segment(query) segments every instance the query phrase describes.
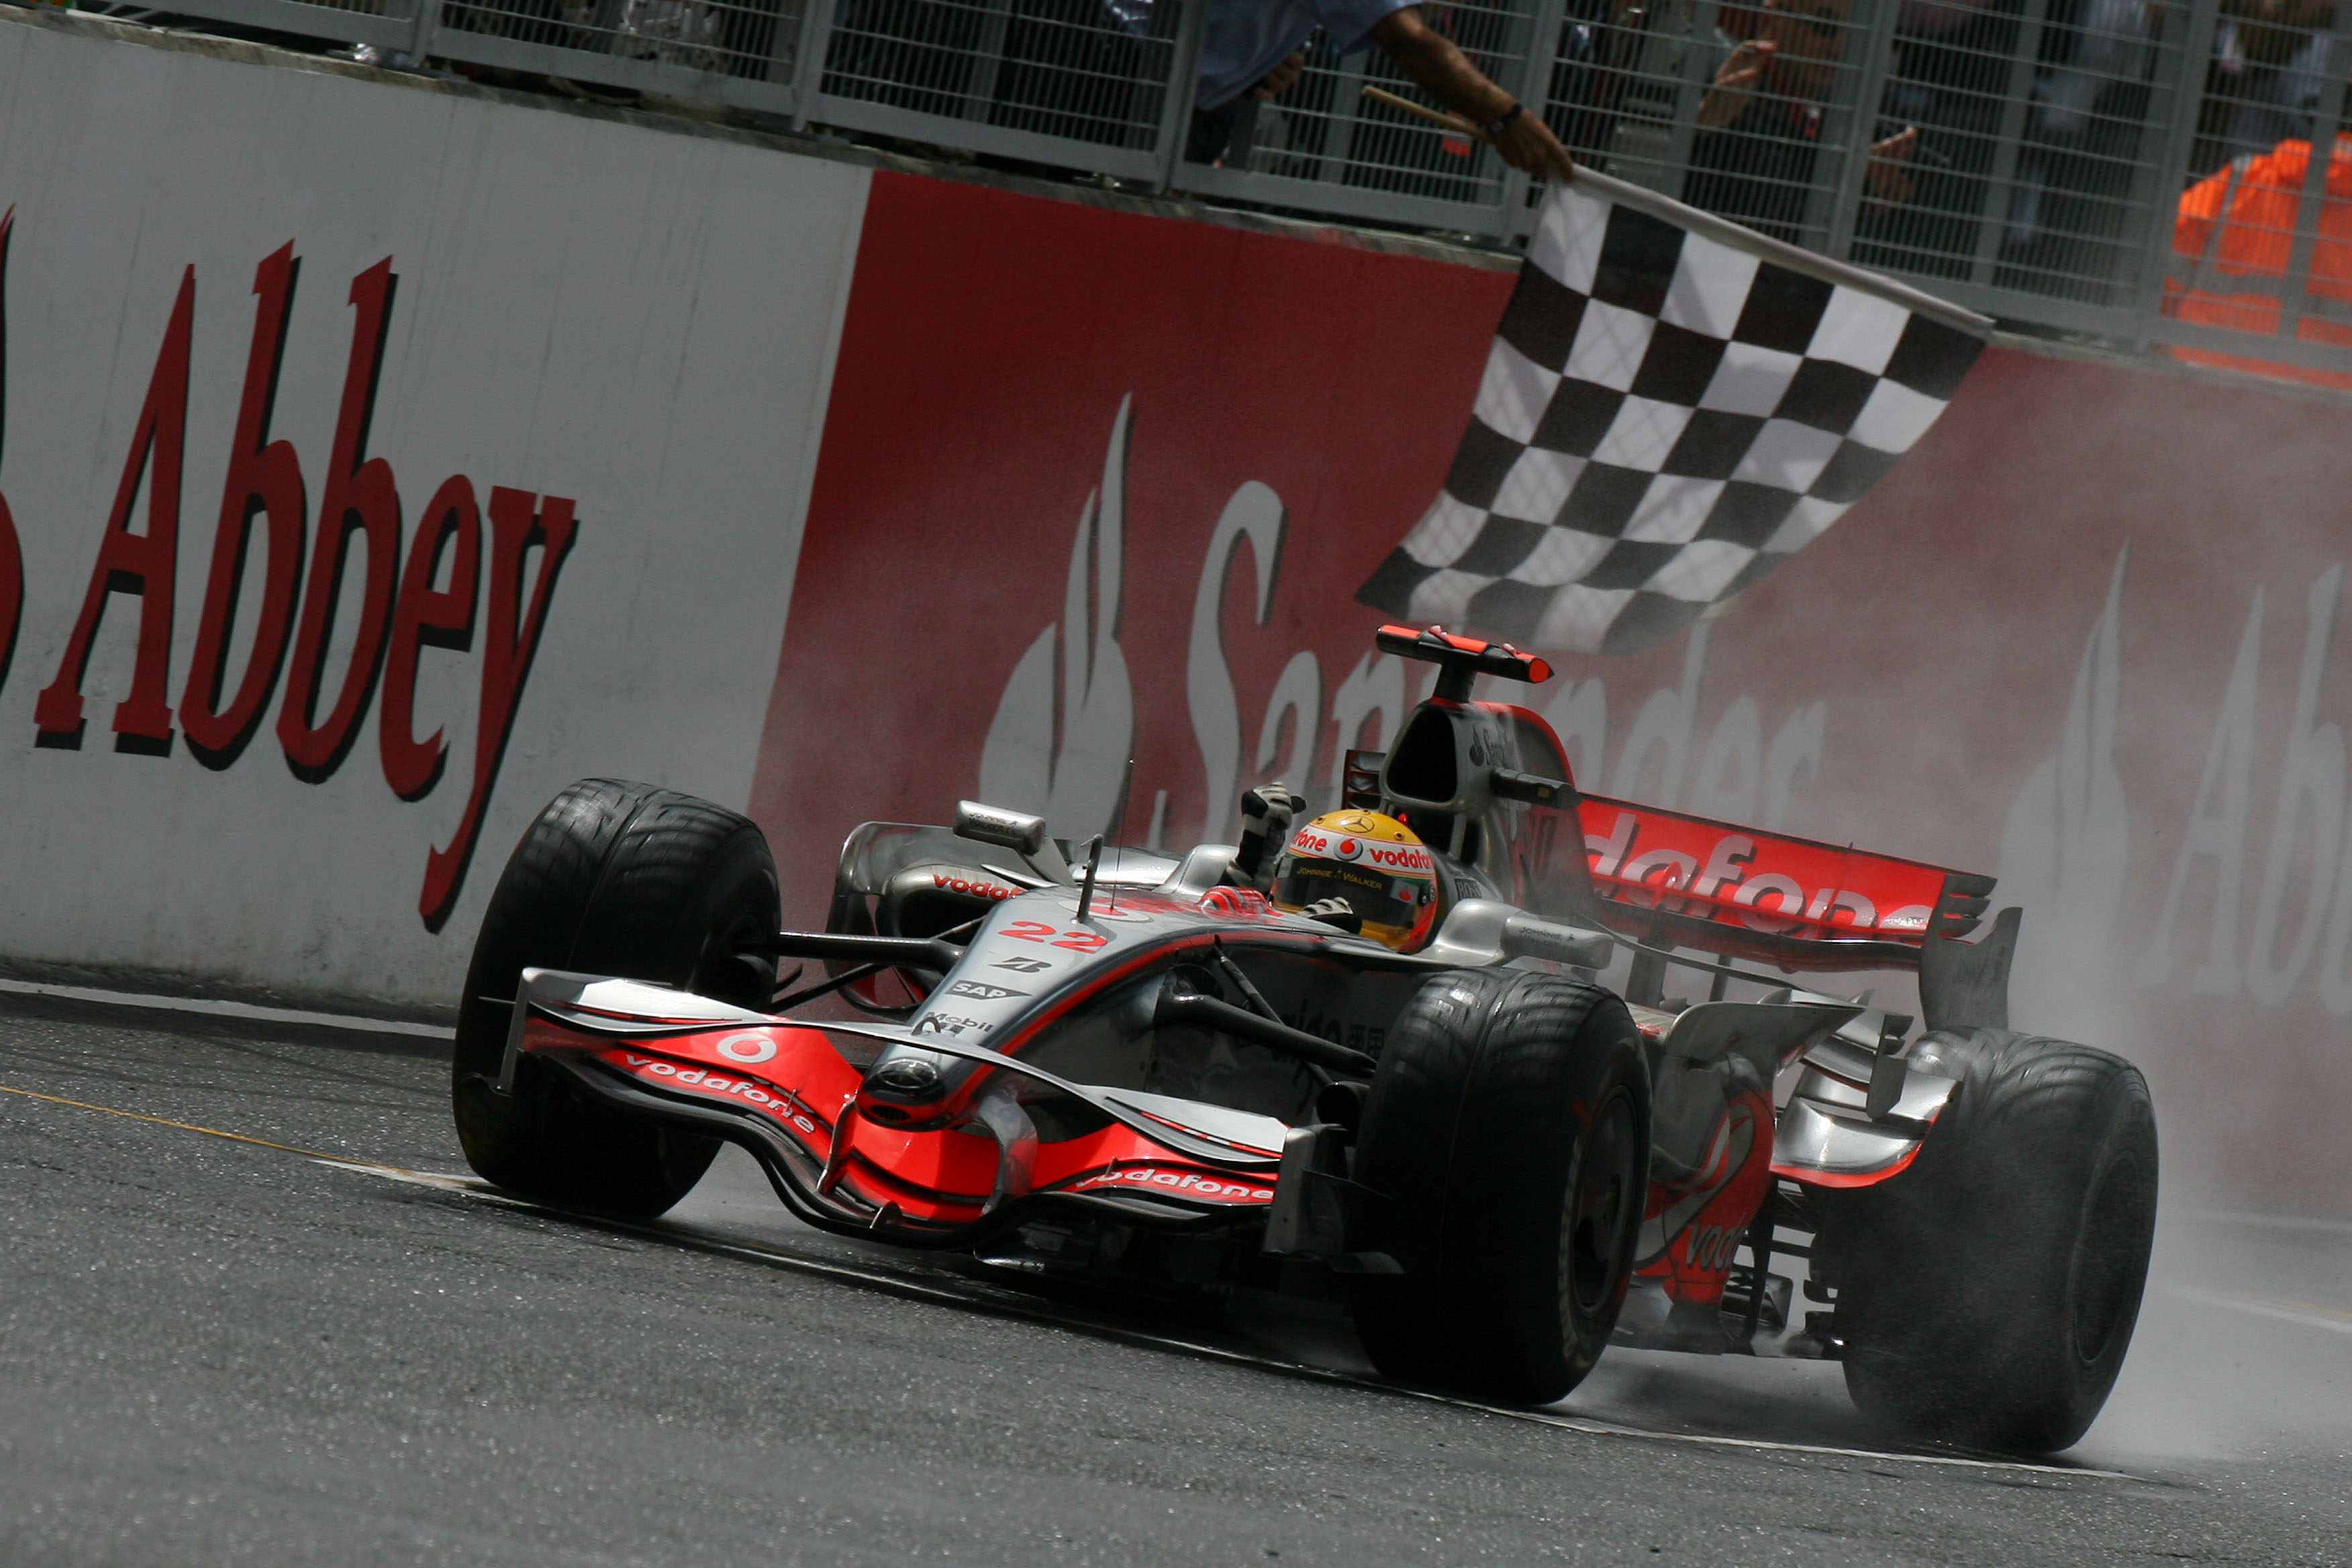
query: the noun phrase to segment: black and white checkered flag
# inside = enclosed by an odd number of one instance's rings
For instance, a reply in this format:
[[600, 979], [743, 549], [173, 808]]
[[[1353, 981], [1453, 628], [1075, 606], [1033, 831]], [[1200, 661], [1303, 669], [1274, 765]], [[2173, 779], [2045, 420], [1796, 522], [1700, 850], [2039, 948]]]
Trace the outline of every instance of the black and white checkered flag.
[[1640, 651], [1737, 595], [1833, 523], [1934, 423], [1983, 345], [1991, 322], [1889, 279], [1827, 260], [1604, 175], [1584, 174], [1549, 195], [1444, 493], [1357, 596], [1397, 617], [1471, 629], [1537, 648], [1614, 653]]

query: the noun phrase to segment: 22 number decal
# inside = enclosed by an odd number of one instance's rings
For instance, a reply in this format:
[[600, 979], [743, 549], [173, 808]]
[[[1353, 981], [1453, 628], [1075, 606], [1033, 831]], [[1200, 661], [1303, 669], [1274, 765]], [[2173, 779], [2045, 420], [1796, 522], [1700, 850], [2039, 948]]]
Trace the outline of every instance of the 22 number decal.
[[1055, 927], [1037, 921], [1016, 921], [1009, 924], [1001, 934], [1013, 939], [1040, 943], [1081, 952], [1094, 952], [1108, 945], [1109, 939], [1106, 934], [1079, 931], [1056, 932]]

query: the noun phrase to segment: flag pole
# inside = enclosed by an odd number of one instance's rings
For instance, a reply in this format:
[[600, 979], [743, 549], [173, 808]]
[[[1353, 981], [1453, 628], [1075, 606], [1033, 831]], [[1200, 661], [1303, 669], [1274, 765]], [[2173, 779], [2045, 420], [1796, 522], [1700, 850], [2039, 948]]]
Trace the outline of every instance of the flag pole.
[[1374, 85], [1367, 84], [1361, 89], [1362, 96], [1445, 128], [1458, 134], [1491, 144], [1492, 138], [1484, 131], [1460, 116], [1427, 107]]

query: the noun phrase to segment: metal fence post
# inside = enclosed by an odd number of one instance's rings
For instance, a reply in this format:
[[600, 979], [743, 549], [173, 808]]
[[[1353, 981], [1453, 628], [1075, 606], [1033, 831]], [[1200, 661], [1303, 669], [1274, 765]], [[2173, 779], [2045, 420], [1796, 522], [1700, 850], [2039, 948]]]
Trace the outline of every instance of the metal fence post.
[[2166, 145], [2158, 163], [2148, 211], [2147, 230], [2141, 246], [2141, 269], [2135, 292], [2136, 347], [2145, 349], [2150, 342], [2153, 323], [2160, 318], [2165, 279], [2170, 266], [2173, 227], [2179, 197], [2186, 185], [2189, 163], [2204, 100], [2204, 83], [2219, 21], [2220, 0], [2189, 0], [2176, 83], [2168, 94], [2172, 116]]
[[[1514, 80], [1505, 84], [1526, 110], [1543, 119], [1549, 105], [1552, 78], [1558, 57], [1566, 8], [1565, 0], [1536, 0], [1528, 22], [1521, 68]], [[1502, 238], [1508, 240], [1520, 231], [1532, 178], [1524, 173], [1506, 166], [1499, 198]]]
[[1900, 0], [1875, 0], [1865, 37], [1862, 67], [1857, 78], [1853, 122], [1864, 129], [1841, 153], [1837, 184], [1822, 247], [1824, 254], [1843, 260], [1849, 258], [1869, 164], [1871, 145], [1893, 56], [1895, 30], [1900, 10]]
[[420, 63], [429, 56], [437, 33], [442, 0], [411, 0], [413, 12], [410, 39], [405, 50], [410, 58]]
[[1697, 118], [1715, 75], [1709, 65], [1720, 20], [1719, 0], [1696, 0], [1680, 10], [1685, 21], [1685, 36], [1681, 55], [1675, 115], [1669, 128], [1669, 142], [1666, 161], [1669, 195], [1681, 190], [1698, 132]]
[[795, 132], [805, 132], [821, 92], [823, 73], [829, 47], [835, 0], [807, 0], [796, 47], [792, 79], [791, 125]]
[[1183, 7], [1170, 55], [1171, 67], [1158, 129], [1157, 168], [1150, 188], [1156, 192], [1171, 188], [1189, 141], [1191, 121], [1198, 94], [1197, 80], [1209, 0], [1181, 0]]
[[2040, 58], [2042, 38], [2048, 10], [2048, 0], [2027, 0], [2011, 58], [1992, 165], [1985, 179], [1977, 238], [1969, 273], [1969, 280], [1981, 285], [1990, 283], [2008, 225], [2032, 91], [2033, 74]]
[[2346, 69], [2352, 61], [2352, 5], [2339, 4], [2334, 9], [2333, 34], [2320, 100], [2315, 110], [2305, 179], [2298, 201], [2289, 261], [2282, 285], [2282, 309], [2276, 335], [2290, 340], [2296, 339], [2309, 290], [2312, 260], [2321, 217], [2321, 205], [2329, 183], [2346, 99]]

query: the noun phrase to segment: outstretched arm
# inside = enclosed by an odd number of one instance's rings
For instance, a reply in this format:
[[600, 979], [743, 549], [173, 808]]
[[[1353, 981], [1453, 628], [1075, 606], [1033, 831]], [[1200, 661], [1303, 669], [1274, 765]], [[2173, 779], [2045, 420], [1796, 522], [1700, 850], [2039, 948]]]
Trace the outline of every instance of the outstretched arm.
[[1573, 179], [1574, 166], [1566, 149], [1537, 113], [1525, 111], [1511, 95], [1476, 68], [1453, 42], [1427, 26], [1417, 5], [1409, 5], [1390, 14], [1373, 28], [1372, 37], [1403, 73], [1436, 101], [1486, 131], [1498, 153], [1512, 166], [1538, 175], [1564, 180]]

